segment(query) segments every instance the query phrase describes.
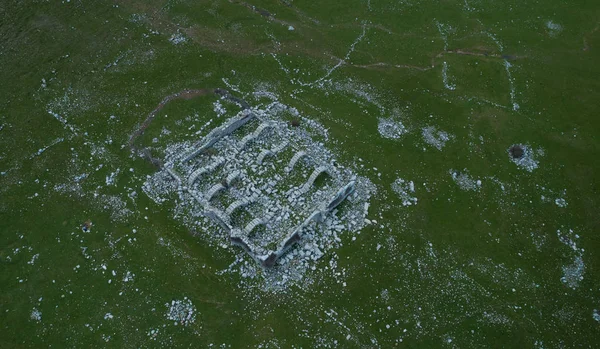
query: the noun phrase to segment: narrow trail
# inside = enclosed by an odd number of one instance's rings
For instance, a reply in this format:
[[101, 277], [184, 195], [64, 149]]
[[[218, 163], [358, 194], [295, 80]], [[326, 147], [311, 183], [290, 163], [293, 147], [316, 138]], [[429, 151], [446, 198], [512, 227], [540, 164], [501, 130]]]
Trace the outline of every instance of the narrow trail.
[[176, 93], [166, 96], [148, 115], [139, 127], [130, 135], [128, 143], [132, 153], [139, 153], [146, 159], [158, 168], [161, 168], [163, 164], [162, 160], [153, 157], [149, 148], [138, 149], [135, 144], [136, 140], [141, 136], [150, 125], [156, 116], [169, 102], [180, 99], [186, 100], [190, 100], [200, 96], [204, 96], [214, 94], [219, 96], [222, 98], [238, 105], [244, 110], [250, 108], [250, 105], [242, 99], [231, 95], [228, 90], [217, 88], [205, 88], [201, 89], [186, 89]]
[[199, 96], [201, 96], [215, 93], [215, 89], [199, 89], [191, 90], [187, 89], [168, 96], [163, 99], [157, 106], [153, 111], [151, 111], [147, 117], [141, 125], [130, 135], [128, 143], [133, 152], [135, 148], [134, 144], [136, 139], [142, 135], [147, 128], [151, 123], [155, 117], [166, 105], [168, 103], [174, 100], [180, 99], [189, 100]]

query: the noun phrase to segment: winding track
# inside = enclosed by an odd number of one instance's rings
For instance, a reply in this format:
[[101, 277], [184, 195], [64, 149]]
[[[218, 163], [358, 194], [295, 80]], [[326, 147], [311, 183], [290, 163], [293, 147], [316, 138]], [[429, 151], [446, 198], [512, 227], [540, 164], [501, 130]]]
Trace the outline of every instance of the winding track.
[[148, 148], [138, 149], [135, 144], [136, 140], [144, 133], [158, 113], [171, 101], [181, 99], [186, 100], [190, 100], [197, 97], [206, 95], [215, 94], [227, 100], [240, 106], [242, 110], [249, 109], [250, 105], [245, 101], [230, 94], [228, 90], [217, 88], [215, 89], [207, 88], [201, 89], [186, 89], [176, 93], [167, 96], [159, 103], [155, 109], [151, 111], [139, 127], [130, 135], [128, 144], [133, 154], [141, 150], [141, 155], [157, 167], [162, 167], [162, 161], [157, 158], [153, 158], [149, 149]]

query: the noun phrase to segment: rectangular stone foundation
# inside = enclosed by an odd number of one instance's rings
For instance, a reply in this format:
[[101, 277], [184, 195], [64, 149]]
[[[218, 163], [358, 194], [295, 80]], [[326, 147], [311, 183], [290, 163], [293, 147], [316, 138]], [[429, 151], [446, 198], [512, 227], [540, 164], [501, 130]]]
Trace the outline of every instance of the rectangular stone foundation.
[[[355, 190], [354, 176], [348, 171], [336, 167], [329, 152], [316, 143], [301, 129], [289, 127], [286, 122], [269, 118], [265, 113], [245, 110], [213, 130], [183, 153], [168, 155], [163, 169], [176, 183], [178, 197], [193, 212], [206, 216], [227, 234], [231, 243], [240, 247], [262, 266], [268, 268], [274, 266], [285, 253], [301, 240], [306, 229], [318, 229], [320, 223]], [[238, 137], [237, 132], [252, 120], [258, 120], [258, 126], [244, 137]], [[320, 176], [326, 176], [326, 180], [316, 188], [315, 183]], [[294, 155], [287, 161], [282, 156], [287, 152]], [[242, 222], [240, 216], [248, 216], [249, 222]], [[298, 177], [305, 178], [299, 183], [292, 182]]]

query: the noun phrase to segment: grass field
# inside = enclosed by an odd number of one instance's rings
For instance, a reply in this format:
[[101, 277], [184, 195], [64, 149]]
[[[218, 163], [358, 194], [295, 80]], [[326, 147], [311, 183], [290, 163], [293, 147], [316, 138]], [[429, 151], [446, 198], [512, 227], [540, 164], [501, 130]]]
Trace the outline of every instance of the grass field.
[[[4, 0], [0, 6], [0, 348], [59, 347], [201, 347], [482, 348], [595, 348], [600, 337], [600, 79], [600, 4], [594, 2], [461, 1], [310, 1], [300, 0], [32, 1]], [[243, 263], [253, 263], [240, 249], [204, 236], [218, 231], [197, 232], [172, 212], [176, 201], [156, 204], [141, 190], [144, 183], [157, 169], [128, 146], [129, 137], [166, 96], [188, 89], [225, 89], [257, 108], [276, 101], [297, 109], [305, 124], [311, 120], [327, 129], [327, 137], [318, 138], [345, 164], [377, 186], [368, 211], [369, 224], [359, 232], [342, 233], [340, 246], [325, 253], [301, 279], [276, 290], [266, 287], [266, 278], [242, 276]], [[147, 146], [161, 136], [174, 142], [193, 141], [241, 110], [210, 92], [194, 98], [173, 100], [162, 108], [138, 142]], [[520, 144], [527, 150], [523, 160], [510, 159], [509, 147]], [[171, 310], [178, 304], [193, 318], [177, 323]], [[89, 233], [81, 230], [86, 221], [92, 223]]]

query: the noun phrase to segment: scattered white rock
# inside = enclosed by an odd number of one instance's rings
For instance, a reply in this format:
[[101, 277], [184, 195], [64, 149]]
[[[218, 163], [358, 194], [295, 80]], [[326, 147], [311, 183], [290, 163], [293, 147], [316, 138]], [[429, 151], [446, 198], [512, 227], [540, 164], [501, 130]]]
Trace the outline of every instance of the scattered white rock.
[[119, 174], [120, 170], [121, 169], [117, 169], [115, 172], [111, 172], [111, 174], [107, 176], [106, 177], [106, 181], [105, 179], [106, 185], [114, 185], [115, 183], [116, 176]]
[[594, 309], [593, 312], [592, 316], [595, 321], [600, 322], [600, 313], [598, 309]]
[[398, 177], [392, 184], [392, 190], [397, 193], [401, 200], [403, 206], [407, 206], [416, 205], [418, 200], [417, 198], [412, 195], [416, 192], [415, 191], [414, 181], [406, 181]]
[[378, 123], [378, 131], [383, 138], [392, 139], [398, 139], [407, 132], [406, 127], [399, 120], [395, 120], [395, 118], [390, 117], [388, 118], [379, 118]]
[[33, 255], [31, 260], [27, 262], [27, 264], [32, 265], [33, 265], [39, 256], [39, 253], [38, 253], [34, 255]]
[[444, 85], [446, 89], [451, 90], [451, 91], [456, 89], [456, 85], [452, 82], [448, 75], [448, 65], [446, 61], [444, 61], [442, 67], [442, 80]]
[[182, 300], [174, 300], [170, 303], [166, 303], [165, 305], [168, 309], [166, 315], [167, 320], [175, 321], [174, 325], [180, 324], [184, 326], [188, 326], [194, 322], [196, 318], [196, 309], [191, 300], [186, 297]]
[[546, 22], [546, 27], [550, 36], [553, 37], [554, 37], [561, 33], [563, 29], [563, 27], [559, 24], [556, 23], [551, 20], [550, 20]]
[[584, 250], [582, 248], [578, 248], [575, 240], [579, 238], [579, 235], [575, 234], [573, 230], [563, 231], [557, 229], [557, 235], [559, 239], [565, 246], [569, 247], [573, 262], [570, 264], [562, 267], [563, 275], [561, 278], [561, 282], [570, 288], [575, 289], [579, 286], [579, 282], [583, 280], [585, 271], [585, 265], [583, 261], [583, 254]]
[[133, 274], [129, 271], [127, 271], [126, 274], [123, 279], [123, 282], [129, 282], [133, 280], [135, 275], [136, 274]]
[[478, 191], [481, 187], [482, 183], [481, 180], [476, 180], [471, 177], [466, 169], [463, 169], [463, 171], [456, 171], [451, 168], [449, 172], [452, 177], [453, 181], [463, 190], [472, 191]]
[[563, 208], [567, 206], [568, 205], [567, 201], [563, 198], [558, 198], [555, 200], [555, 204], [559, 207]]
[[567, 265], [562, 267], [563, 275], [560, 280], [569, 287], [573, 289], [577, 288], [579, 286], [579, 282], [583, 280], [583, 275], [585, 271], [585, 265], [581, 255], [576, 255], [571, 265]]
[[222, 106], [221, 100], [218, 100], [213, 103], [213, 110], [217, 116], [218, 117], [225, 115], [227, 111], [223, 105]]
[[179, 33], [174, 34], [170, 37], [169, 41], [175, 45], [177, 45], [183, 43], [187, 41], [187, 38], [182, 34], [178, 32]]
[[156, 336], [157, 337], [159, 333], [159, 329], [151, 329], [151, 330], [147, 332], [147, 336], [151, 338], [152, 340], [156, 340]]
[[453, 136], [444, 131], [439, 130], [434, 126], [430, 126], [422, 128], [422, 136], [424, 141], [428, 144], [434, 147], [440, 151], [445, 146], [447, 142], [453, 138]]
[[37, 308], [33, 308], [33, 309], [30, 315], [30, 318], [35, 321], [40, 322], [42, 318], [42, 313]]

